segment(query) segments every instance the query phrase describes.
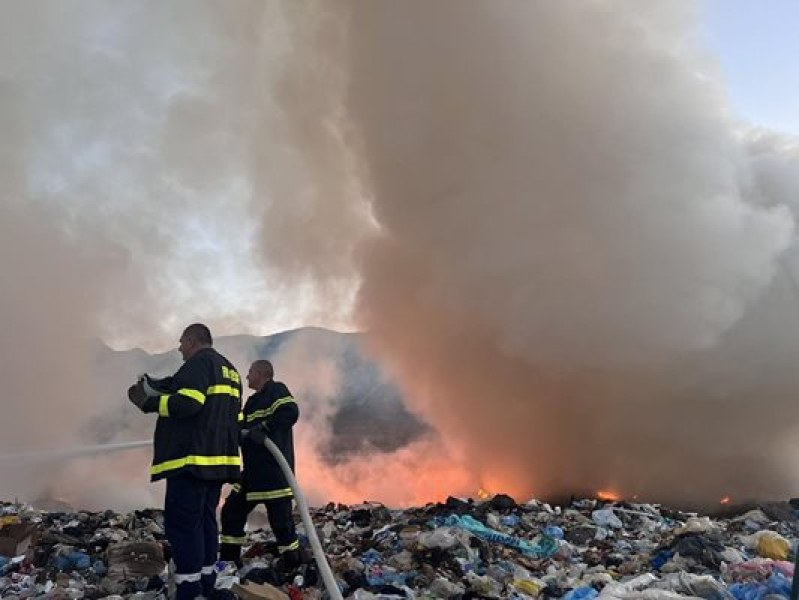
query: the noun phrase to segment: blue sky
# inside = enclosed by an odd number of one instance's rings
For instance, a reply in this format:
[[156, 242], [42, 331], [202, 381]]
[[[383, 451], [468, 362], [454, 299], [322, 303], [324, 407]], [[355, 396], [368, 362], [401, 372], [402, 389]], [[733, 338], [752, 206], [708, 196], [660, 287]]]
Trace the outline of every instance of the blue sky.
[[701, 6], [704, 29], [708, 43], [719, 59], [728, 87], [732, 108], [739, 116], [758, 124], [799, 135], [799, 0], [702, 0]]

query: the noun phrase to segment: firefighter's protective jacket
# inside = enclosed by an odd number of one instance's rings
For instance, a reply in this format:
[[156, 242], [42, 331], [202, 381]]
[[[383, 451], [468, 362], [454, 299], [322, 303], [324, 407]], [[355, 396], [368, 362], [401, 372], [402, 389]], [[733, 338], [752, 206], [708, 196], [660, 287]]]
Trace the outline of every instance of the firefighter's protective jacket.
[[241, 461], [238, 450], [242, 388], [239, 374], [230, 362], [212, 348], [202, 348], [186, 361], [174, 376], [158, 381], [158, 387], [167, 393], [149, 398], [141, 409], [145, 412], [157, 412], [159, 416], [155, 427], [153, 463], [151, 469], [151, 480], [154, 481], [181, 473], [188, 472], [201, 479], [234, 482], [239, 480]]
[[[262, 389], [250, 396], [245, 405], [243, 427], [251, 429], [263, 421], [267, 426], [269, 431], [268, 436], [283, 454], [293, 471], [294, 467], [294, 456], [292, 428], [299, 416], [298, 406], [286, 385], [281, 382], [269, 381]], [[242, 477], [243, 489], [248, 501], [263, 501], [293, 496], [291, 489], [276, 460], [264, 446], [255, 443], [245, 438], [242, 442], [242, 454], [244, 465]]]

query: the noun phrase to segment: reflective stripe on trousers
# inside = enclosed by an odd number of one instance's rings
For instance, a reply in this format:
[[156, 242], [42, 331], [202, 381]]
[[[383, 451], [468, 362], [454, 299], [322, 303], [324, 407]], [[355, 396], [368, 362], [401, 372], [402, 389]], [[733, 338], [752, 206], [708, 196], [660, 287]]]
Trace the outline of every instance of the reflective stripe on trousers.
[[295, 541], [288, 545], [284, 546], [279, 546], [278, 549], [279, 553], [282, 553], [290, 551], [297, 550], [300, 548], [299, 540], [295, 540]]

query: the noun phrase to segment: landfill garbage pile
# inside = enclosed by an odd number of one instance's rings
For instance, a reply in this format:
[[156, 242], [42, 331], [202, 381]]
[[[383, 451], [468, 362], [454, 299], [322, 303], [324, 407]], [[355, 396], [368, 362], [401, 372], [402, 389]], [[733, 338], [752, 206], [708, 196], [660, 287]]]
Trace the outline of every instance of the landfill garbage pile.
[[[351, 507], [333, 504], [313, 510], [313, 520], [343, 596], [357, 600], [513, 598], [517, 599], [614, 600], [730, 599], [771, 600], [790, 596], [799, 513], [790, 502], [774, 502], [728, 511], [724, 519], [667, 509], [658, 505], [588, 499], [574, 500], [567, 506], [554, 506], [535, 500], [520, 505], [504, 494], [482, 501], [455, 499], [418, 508], [393, 510], [375, 502]], [[164, 536], [162, 511], [145, 510], [132, 513], [42, 512], [22, 504], [0, 504], [0, 597], [72, 599], [116, 598], [157, 599], [169, 595], [169, 546]], [[250, 531], [242, 568], [219, 562], [216, 594], [219, 599], [321, 599], [327, 597], [312, 559], [292, 573], [280, 569], [274, 538], [268, 529]], [[305, 533], [300, 522], [297, 529], [303, 542]]]

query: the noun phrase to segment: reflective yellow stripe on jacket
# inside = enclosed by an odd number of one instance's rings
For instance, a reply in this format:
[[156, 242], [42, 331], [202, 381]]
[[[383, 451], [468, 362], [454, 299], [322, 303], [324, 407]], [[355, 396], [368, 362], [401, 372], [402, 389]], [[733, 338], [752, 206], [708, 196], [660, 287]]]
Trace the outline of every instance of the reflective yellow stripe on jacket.
[[295, 399], [291, 396], [287, 396], [277, 400], [268, 408], [254, 411], [246, 416], [246, 421], [249, 423], [257, 419], [267, 417], [271, 415], [281, 406], [291, 403], [295, 403]]
[[240, 394], [238, 389], [232, 386], [225, 384], [220, 384], [218, 385], [210, 386], [207, 390], [207, 395], [218, 394], [224, 394], [239, 398]]
[[156, 475], [164, 472], [181, 468], [188, 465], [201, 466], [241, 466], [241, 460], [239, 456], [203, 456], [192, 455], [181, 458], [167, 461], [152, 466], [150, 470], [151, 475]]
[[[198, 402], [199, 404], [204, 405], [206, 398], [206, 394], [204, 394], [198, 390], [190, 388], [181, 388], [175, 393], [190, 398]], [[158, 414], [162, 417], [170, 417], [169, 408], [169, 403], [170, 394], [164, 394], [159, 397], [159, 403]]]
[[197, 401], [198, 403], [203, 404], [205, 403], [206, 395], [200, 391], [195, 389], [187, 388], [182, 388], [177, 391], [177, 394], [185, 396], [193, 399]]
[[[207, 395], [222, 394], [230, 395], [235, 398], [239, 398], [240, 394], [238, 389], [230, 385], [222, 384], [209, 387], [204, 394], [198, 390], [189, 388], [182, 388], [176, 393], [192, 399], [204, 406]], [[159, 403], [158, 414], [162, 417], [170, 417], [168, 401], [170, 397], [168, 394], [159, 396]]]

